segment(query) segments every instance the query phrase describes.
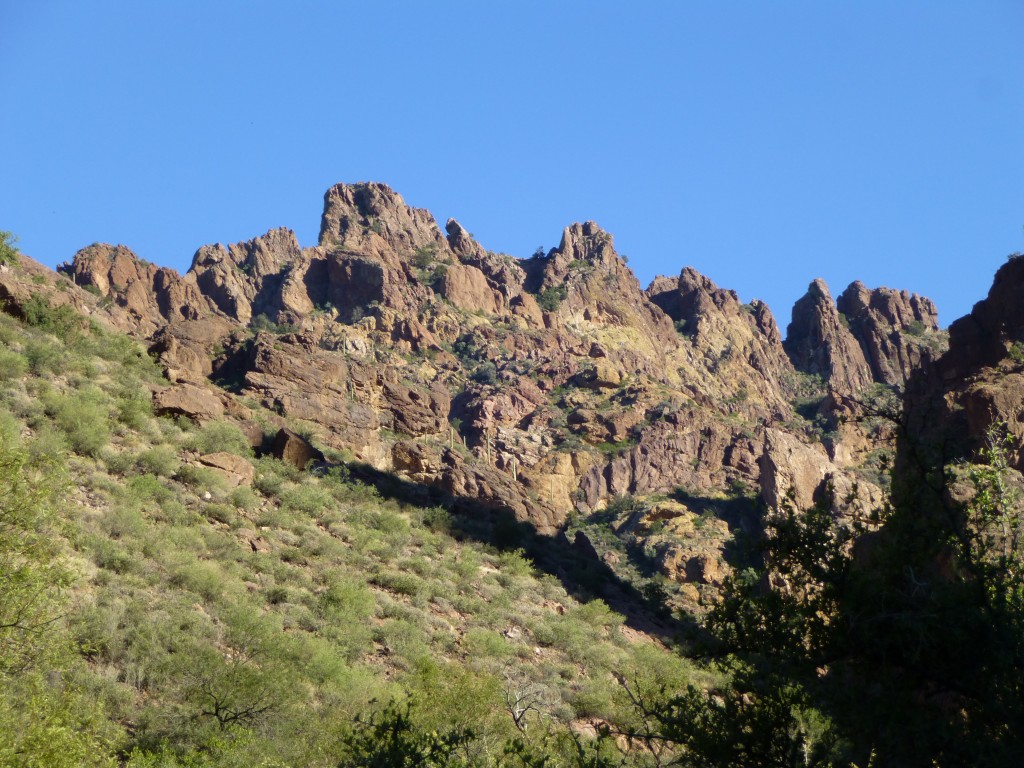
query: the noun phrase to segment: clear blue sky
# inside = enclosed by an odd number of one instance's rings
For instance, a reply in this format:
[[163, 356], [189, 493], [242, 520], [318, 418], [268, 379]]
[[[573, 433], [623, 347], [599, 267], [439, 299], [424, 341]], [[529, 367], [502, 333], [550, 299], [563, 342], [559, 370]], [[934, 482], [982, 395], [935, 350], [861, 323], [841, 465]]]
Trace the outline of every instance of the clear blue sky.
[[824, 277], [837, 295], [852, 279], [916, 291], [936, 299], [945, 325], [983, 296], [1008, 252], [1024, 250], [1024, 6], [1020, 0], [800, 2], [625, 2], [149, 2], [0, 0], [0, 145], [3, 149], [0, 227], [19, 234], [23, 251], [52, 266], [93, 241], [126, 244], [147, 260], [185, 270], [199, 245], [248, 239], [276, 226], [292, 227], [304, 245], [315, 244], [324, 190], [338, 181], [382, 180], [440, 220], [454, 215], [488, 248], [521, 256], [557, 244], [564, 225], [592, 218], [612, 233], [642, 281], [692, 265], [743, 298], [768, 300], [784, 329], [794, 302], [813, 277]]

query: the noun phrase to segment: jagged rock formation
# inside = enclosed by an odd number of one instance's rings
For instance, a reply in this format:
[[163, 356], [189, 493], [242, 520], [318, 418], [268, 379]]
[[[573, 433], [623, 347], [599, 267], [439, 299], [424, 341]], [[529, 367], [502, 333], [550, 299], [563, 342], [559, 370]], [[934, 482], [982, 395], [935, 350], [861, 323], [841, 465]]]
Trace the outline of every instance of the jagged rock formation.
[[855, 281], [837, 298], [837, 309], [847, 319], [851, 332], [860, 344], [871, 371], [874, 381], [902, 388], [911, 374], [934, 359], [941, 350], [940, 342], [936, 337], [939, 331], [937, 310], [933, 302], [916, 294], [884, 288], [868, 289], [859, 281]]
[[933, 364], [932, 370], [913, 375], [905, 401], [908, 439], [903, 452], [907, 462], [911, 450], [929, 450], [928, 465], [943, 466], [955, 460], [967, 458], [984, 445], [991, 430], [995, 430], [997, 439], [1007, 434], [1012, 437], [1010, 462], [1019, 470], [1024, 471], [1024, 295], [1024, 258], [1012, 258], [997, 271], [988, 296], [974, 305], [970, 314], [958, 319], [949, 328], [949, 350]]
[[[289, 229], [276, 229], [242, 244], [203, 246], [184, 276], [148, 265], [122, 246], [91, 245], [61, 270], [104, 300], [93, 309], [146, 341], [174, 386], [158, 395], [158, 407], [204, 419], [219, 410], [245, 423], [248, 411], [224, 391], [209, 399], [196, 394], [215, 382], [271, 411], [281, 424], [302, 424], [324, 447], [345, 450], [373, 466], [507, 512], [549, 534], [559, 530], [571, 510], [596, 511], [617, 495], [665, 493], [680, 486], [711, 499], [739, 490], [776, 504], [791, 484], [801, 502], [814, 497], [826, 483], [849, 489], [856, 480], [842, 459], [855, 451], [825, 451], [801, 425], [792, 405], [800, 383], [796, 369], [820, 373], [836, 391], [856, 392], [876, 380], [896, 382], [927, 357], [906, 334], [914, 322], [934, 330], [934, 306], [918, 297], [850, 289], [842, 296], [855, 337], [819, 280], [798, 305], [785, 343], [767, 306], [757, 300], [748, 305], [689, 267], [675, 279], [657, 278], [645, 292], [614, 247], [613, 237], [593, 222], [572, 224], [549, 254], [524, 260], [488, 252], [454, 219], [442, 231], [428, 211], [412, 208], [384, 184], [338, 184], [326, 192], [318, 245], [303, 249]], [[879, 498], [873, 485], [861, 483], [863, 505]]]
[[663, 277], [656, 278], [646, 292], [651, 301], [661, 308], [693, 342], [694, 346], [705, 351], [706, 368], [710, 374], [737, 382], [747, 396], [763, 402], [772, 415], [781, 418], [788, 414], [789, 384], [787, 380], [792, 369], [783, 347], [782, 339], [771, 311], [763, 302], [756, 300], [749, 305], [742, 305], [736, 292], [719, 288], [709, 279], [687, 266], [676, 281]]
[[840, 396], [858, 396], [875, 382], [901, 388], [913, 371], [930, 363], [944, 349], [944, 338], [938, 327], [937, 310], [931, 301], [916, 294], [884, 288], [870, 289], [855, 280], [834, 303], [825, 282], [817, 278], [810, 285], [807, 293], [795, 305], [785, 344], [786, 350], [797, 370], [820, 376]]
[[810, 285], [806, 294], [795, 304], [784, 347], [796, 368], [804, 372], [820, 376], [831, 388], [845, 394], [858, 394], [874, 382], [871, 369], [859, 345], [835, 305], [824, 281], [816, 278]]

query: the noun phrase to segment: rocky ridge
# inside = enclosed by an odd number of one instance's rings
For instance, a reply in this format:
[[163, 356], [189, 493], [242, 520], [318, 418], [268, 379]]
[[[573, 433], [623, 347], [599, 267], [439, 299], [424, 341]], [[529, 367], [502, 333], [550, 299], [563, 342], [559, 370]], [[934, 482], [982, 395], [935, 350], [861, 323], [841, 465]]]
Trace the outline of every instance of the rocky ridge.
[[[800, 398], [819, 404], [858, 394], [875, 383], [896, 386], [929, 360], [939, 334], [932, 303], [917, 296], [854, 284], [834, 303], [820, 280], [796, 306], [785, 342], [768, 307], [759, 301], [748, 305], [689, 267], [676, 278], [657, 278], [645, 292], [615, 249], [613, 238], [592, 221], [567, 226], [557, 249], [527, 260], [488, 252], [454, 219], [442, 231], [428, 211], [410, 207], [386, 185], [336, 184], [326, 193], [318, 245], [303, 249], [289, 229], [277, 229], [241, 244], [203, 246], [184, 275], [147, 264], [123, 246], [92, 245], [59, 269], [79, 288], [60, 283], [49, 295], [74, 296], [80, 309], [142, 339], [164, 367], [169, 384], [155, 398], [197, 418], [232, 418], [246, 425], [258, 413], [313, 433], [317, 444], [429, 488], [505, 512], [549, 535], [562, 530], [571, 515], [592, 515], [620, 496], [657, 497], [679, 490], [711, 505], [739, 498], [777, 506], [791, 491], [802, 505], [831, 485], [841, 511], [878, 504], [883, 492], [858, 473], [857, 451], [823, 446]], [[663, 571], [684, 584], [698, 572], [720, 573], [727, 530], [679, 560], [680, 547], [661, 547]], [[19, 281], [0, 274], [0, 292], [9, 297]], [[867, 439], [848, 430], [831, 441]], [[821, 375], [822, 386], [804, 374]]]

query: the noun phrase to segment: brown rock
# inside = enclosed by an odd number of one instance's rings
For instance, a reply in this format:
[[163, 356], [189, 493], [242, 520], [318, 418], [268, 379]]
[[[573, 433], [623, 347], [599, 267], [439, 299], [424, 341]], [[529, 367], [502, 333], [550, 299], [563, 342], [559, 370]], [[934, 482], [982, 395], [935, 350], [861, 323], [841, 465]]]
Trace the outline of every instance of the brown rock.
[[273, 456], [301, 470], [306, 468], [310, 461], [321, 462], [325, 460], [323, 453], [301, 436], [287, 428], [281, 428], [275, 437], [271, 450]]
[[267, 232], [264, 236], [226, 247], [219, 244], [201, 247], [195, 254], [190, 271], [198, 287], [223, 313], [246, 325], [254, 316], [264, 314], [274, 319], [282, 308], [281, 291], [286, 275], [286, 269], [302, 261], [302, 252], [293, 231], [281, 228]]
[[440, 281], [439, 292], [455, 306], [470, 312], [480, 311], [489, 314], [497, 314], [501, 307], [500, 296], [489, 285], [483, 273], [475, 267], [459, 264], [455, 264], [447, 267]]
[[794, 366], [801, 371], [821, 376], [830, 387], [843, 394], [857, 395], [874, 382], [871, 370], [858, 342], [843, 322], [824, 281], [818, 279], [812, 282], [806, 295], [796, 302], [784, 345]]
[[226, 480], [231, 487], [236, 487], [240, 485], [251, 485], [255, 475], [254, 467], [250, 462], [243, 458], [227, 452], [218, 452], [201, 456], [197, 459], [202, 464], [214, 470]]
[[158, 415], [183, 415], [200, 422], [221, 418], [225, 412], [224, 404], [211, 390], [190, 384], [179, 384], [156, 392], [153, 396], [154, 412]]
[[930, 363], [942, 352], [944, 341], [938, 327], [937, 309], [931, 301], [916, 294], [884, 288], [869, 290], [861, 282], [855, 281], [837, 298], [837, 310], [847, 318], [851, 331], [860, 344], [871, 369], [875, 381], [902, 387], [914, 370]]

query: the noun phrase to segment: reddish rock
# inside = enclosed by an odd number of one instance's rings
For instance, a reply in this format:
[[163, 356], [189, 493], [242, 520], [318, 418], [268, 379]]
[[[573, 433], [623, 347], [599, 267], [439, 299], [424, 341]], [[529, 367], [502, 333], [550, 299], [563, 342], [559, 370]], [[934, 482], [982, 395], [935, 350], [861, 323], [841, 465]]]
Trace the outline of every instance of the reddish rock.
[[851, 331], [860, 344], [871, 369], [875, 381], [901, 387], [915, 370], [930, 364], [944, 349], [944, 338], [939, 331], [937, 310], [931, 301], [916, 294], [884, 288], [869, 290], [861, 282], [855, 281], [837, 298], [837, 310], [847, 318]]
[[807, 294], [795, 303], [784, 346], [795, 367], [807, 373], [818, 375], [832, 388], [843, 394], [857, 395], [870, 386], [874, 380], [871, 369], [858, 342], [840, 316], [824, 281], [817, 279], [810, 284]]
[[290, 464], [298, 469], [305, 469], [310, 461], [321, 462], [325, 460], [323, 453], [300, 435], [287, 428], [281, 428], [274, 439], [271, 450], [272, 455], [276, 458]]
[[489, 285], [483, 273], [477, 268], [460, 264], [455, 264], [447, 267], [440, 281], [439, 292], [455, 306], [470, 312], [480, 311], [489, 314], [496, 314], [501, 306], [500, 296]]
[[245, 459], [236, 455], [225, 452], [218, 452], [201, 456], [197, 459], [201, 464], [214, 470], [226, 480], [231, 487], [236, 487], [242, 485], [251, 485], [254, 478], [255, 472], [253, 465]]
[[225, 410], [223, 403], [210, 389], [189, 384], [180, 384], [156, 392], [153, 396], [154, 412], [158, 415], [183, 415], [200, 422], [214, 420], [224, 416]]

